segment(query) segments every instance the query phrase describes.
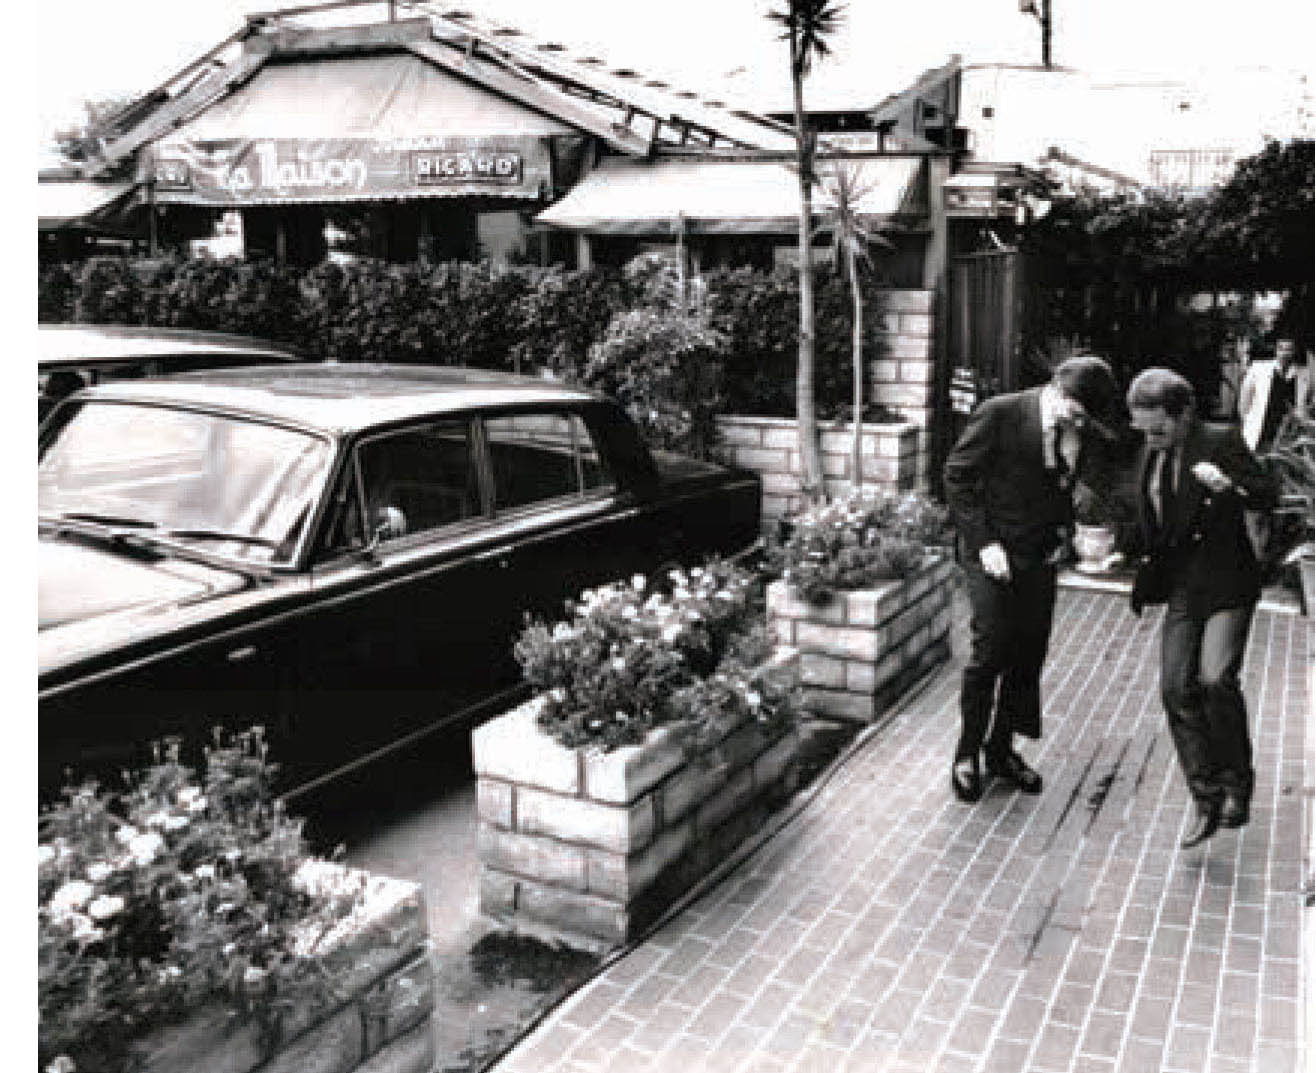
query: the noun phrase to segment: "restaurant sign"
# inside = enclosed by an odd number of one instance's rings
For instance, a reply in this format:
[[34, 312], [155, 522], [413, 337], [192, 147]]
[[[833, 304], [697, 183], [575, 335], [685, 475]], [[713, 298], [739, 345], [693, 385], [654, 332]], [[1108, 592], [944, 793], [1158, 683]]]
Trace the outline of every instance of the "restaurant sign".
[[400, 139], [335, 138], [331, 139], [234, 139], [219, 141], [166, 141], [142, 156], [143, 179], [151, 185], [156, 202], [229, 207], [257, 204], [336, 201], [413, 196], [497, 196], [537, 198], [551, 185], [550, 153], [545, 139], [524, 137], [484, 138], [419, 137]]

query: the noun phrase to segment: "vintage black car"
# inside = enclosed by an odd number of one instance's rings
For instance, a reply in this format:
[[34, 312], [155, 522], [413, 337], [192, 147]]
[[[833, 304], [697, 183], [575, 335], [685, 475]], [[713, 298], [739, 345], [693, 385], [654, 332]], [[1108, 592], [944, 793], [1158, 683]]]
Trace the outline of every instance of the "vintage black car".
[[759, 485], [755, 475], [649, 450], [615, 403], [557, 383], [456, 368], [330, 364], [217, 370], [89, 387], [61, 403], [39, 432], [39, 750], [43, 794], [74, 773], [113, 770], [165, 734], [204, 742], [214, 726], [264, 725], [288, 791], [301, 792], [403, 749], [445, 726], [474, 723], [515, 699], [519, 676], [510, 646], [527, 613], [552, 614], [585, 586], [747, 548], [759, 532]]

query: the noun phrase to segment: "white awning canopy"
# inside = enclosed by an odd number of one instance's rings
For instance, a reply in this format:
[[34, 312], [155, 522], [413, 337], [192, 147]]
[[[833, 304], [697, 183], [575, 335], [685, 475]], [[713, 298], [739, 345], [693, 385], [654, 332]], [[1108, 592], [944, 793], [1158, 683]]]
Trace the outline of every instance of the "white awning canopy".
[[119, 182], [109, 183], [84, 180], [61, 180], [38, 180], [38, 227], [42, 230], [53, 230], [95, 225], [95, 217], [104, 213], [116, 202], [128, 195], [133, 188], [133, 184]]
[[[799, 194], [797, 172], [780, 160], [710, 159], [664, 159], [648, 162], [610, 157], [554, 205], [537, 215], [537, 222], [552, 227], [605, 235], [686, 234], [780, 234], [794, 232], [798, 226]], [[814, 196], [815, 215], [825, 213], [830, 203], [827, 177], [840, 167], [851, 172], [859, 198], [859, 213], [865, 217], [916, 226], [926, 222], [928, 207], [925, 173], [919, 156], [893, 156], [819, 160], [818, 169], [823, 183]]]

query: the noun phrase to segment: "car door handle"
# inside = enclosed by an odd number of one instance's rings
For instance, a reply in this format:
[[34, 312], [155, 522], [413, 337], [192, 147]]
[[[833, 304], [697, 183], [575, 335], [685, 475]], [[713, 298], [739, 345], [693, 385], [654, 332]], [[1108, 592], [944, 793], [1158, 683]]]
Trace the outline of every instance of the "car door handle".
[[236, 663], [245, 661], [256, 655], [258, 650], [256, 646], [252, 645], [247, 645], [232, 650], [228, 652], [226, 658], [231, 663]]

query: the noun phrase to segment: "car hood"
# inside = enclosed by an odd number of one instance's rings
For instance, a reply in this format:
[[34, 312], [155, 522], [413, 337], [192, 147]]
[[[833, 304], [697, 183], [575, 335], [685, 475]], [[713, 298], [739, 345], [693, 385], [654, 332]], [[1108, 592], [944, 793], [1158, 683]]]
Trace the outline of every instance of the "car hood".
[[142, 560], [110, 549], [59, 538], [43, 538], [39, 544], [38, 631], [109, 617], [130, 610], [146, 612], [176, 606], [240, 588], [245, 583], [242, 575], [179, 559]]

